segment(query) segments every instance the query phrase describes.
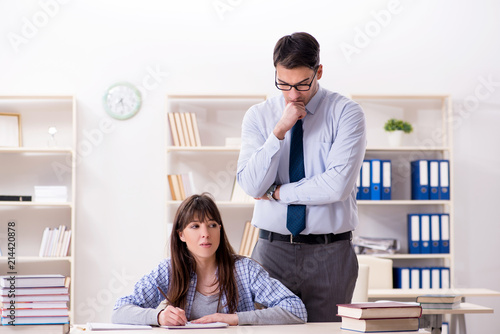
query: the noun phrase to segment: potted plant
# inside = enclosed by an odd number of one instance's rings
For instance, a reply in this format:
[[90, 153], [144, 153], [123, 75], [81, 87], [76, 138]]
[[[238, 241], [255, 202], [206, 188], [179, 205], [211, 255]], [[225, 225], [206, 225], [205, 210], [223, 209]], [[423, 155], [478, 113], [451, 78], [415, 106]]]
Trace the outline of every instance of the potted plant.
[[389, 133], [389, 144], [392, 146], [399, 146], [401, 142], [403, 132], [408, 134], [412, 132], [413, 128], [411, 124], [402, 120], [391, 118], [386, 122], [383, 129]]

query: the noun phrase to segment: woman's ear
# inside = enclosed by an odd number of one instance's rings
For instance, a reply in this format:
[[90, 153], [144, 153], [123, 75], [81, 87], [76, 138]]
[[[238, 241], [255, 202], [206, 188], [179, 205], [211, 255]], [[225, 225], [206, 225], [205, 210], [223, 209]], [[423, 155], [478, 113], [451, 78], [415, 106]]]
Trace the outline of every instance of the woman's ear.
[[179, 231], [178, 234], [181, 241], [185, 242], [186, 241], [183, 235], [183, 232], [181, 231]]

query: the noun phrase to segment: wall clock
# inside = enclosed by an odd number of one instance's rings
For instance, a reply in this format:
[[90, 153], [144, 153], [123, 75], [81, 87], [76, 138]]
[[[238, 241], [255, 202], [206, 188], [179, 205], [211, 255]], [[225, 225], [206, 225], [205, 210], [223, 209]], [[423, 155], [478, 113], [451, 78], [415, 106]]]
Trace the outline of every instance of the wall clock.
[[106, 112], [115, 119], [124, 120], [128, 119], [134, 116], [140, 109], [142, 101], [140, 91], [132, 84], [125, 82], [121, 82], [113, 85], [106, 91], [103, 101]]

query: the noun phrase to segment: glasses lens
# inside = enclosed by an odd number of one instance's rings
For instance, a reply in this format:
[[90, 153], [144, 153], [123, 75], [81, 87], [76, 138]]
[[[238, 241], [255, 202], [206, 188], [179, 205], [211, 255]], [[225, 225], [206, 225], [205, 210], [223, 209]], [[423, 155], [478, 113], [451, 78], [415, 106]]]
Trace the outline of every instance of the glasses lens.
[[276, 87], [280, 90], [288, 91], [291, 90], [292, 86], [291, 85], [281, 84], [276, 84]]
[[310, 89], [310, 85], [299, 85], [295, 86], [298, 91], [308, 91]]

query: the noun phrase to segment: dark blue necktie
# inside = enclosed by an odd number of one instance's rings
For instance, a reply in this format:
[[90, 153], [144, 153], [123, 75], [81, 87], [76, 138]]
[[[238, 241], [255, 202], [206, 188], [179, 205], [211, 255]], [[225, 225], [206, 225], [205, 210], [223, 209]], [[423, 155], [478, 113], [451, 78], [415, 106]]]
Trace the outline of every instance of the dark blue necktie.
[[[303, 139], [302, 120], [298, 120], [292, 129], [290, 145], [289, 175], [290, 182], [297, 182], [305, 177], [304, 167], [303, 146]], [[289, 205], [287, 212], [287, 228], [293, 236], [295, 236], [305, 229], [305, 225], [306, 205]]]

